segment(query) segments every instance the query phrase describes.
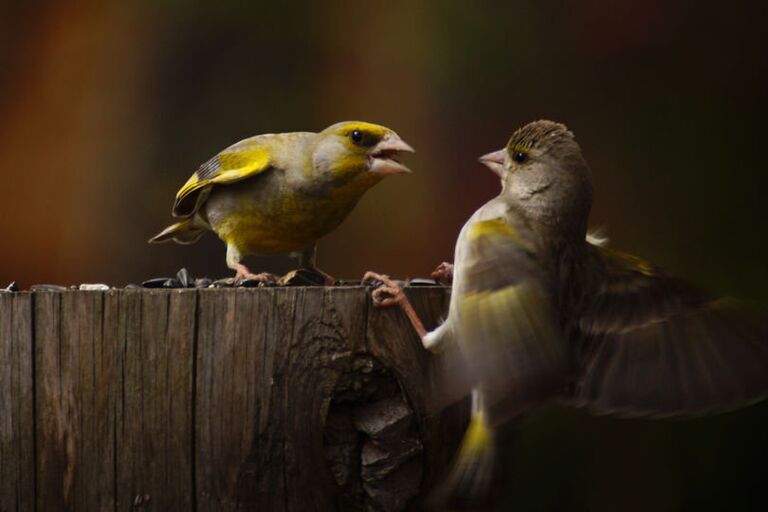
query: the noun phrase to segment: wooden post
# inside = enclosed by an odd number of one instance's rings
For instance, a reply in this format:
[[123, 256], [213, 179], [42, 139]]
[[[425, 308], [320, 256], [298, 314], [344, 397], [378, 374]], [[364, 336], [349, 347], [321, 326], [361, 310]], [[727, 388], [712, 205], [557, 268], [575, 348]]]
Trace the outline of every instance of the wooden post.
[[[224, 510], [298, 511], [357, 510], [414, 510], [446, 469], [466, 422], [466, 407], [459, 406], [440, 412], [430, 404], [430, 368], [436, 357], [427, 353], [399, 309], [373, 309], [367, 290], [359, 287], [299, 288], [72, 291], [0, 294], [0, 512], [15, 510]], [[406, 290], [427, 325], [434, 325], [447, 309], [447, 291], [439, 286]]]

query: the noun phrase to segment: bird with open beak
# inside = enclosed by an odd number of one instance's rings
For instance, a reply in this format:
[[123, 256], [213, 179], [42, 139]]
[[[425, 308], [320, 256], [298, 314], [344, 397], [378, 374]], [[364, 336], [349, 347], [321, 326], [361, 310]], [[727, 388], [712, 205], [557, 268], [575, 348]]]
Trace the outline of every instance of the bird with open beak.
[[387, 176], [412, 172], [398, 159], [401, 152], [413, 152], [413, 148], [404, 141], [390, 128], [365, 122], [351, 121], [337, 123], [318, 133], [298, 132], [259, 135], [241, 141], [227, 148], [202, 165], [178, 191], [172, 213], [181, 220], [150, 239], [150, 244], [172, 240], [182, 244], [194, 244], [205, 231], [212, 231], [227, 244], [227, 266], [236, 272], [235, 279], [255, 279], [263, 282], [272, 281], [275, 277], [266, 273], [253, 273], [240, 261], [247, 255], [263, 256], [285, 254], [298, 255], [300, 268], [316, 269], [316, 241], [334, 229], [345, 219], [366, 191]]

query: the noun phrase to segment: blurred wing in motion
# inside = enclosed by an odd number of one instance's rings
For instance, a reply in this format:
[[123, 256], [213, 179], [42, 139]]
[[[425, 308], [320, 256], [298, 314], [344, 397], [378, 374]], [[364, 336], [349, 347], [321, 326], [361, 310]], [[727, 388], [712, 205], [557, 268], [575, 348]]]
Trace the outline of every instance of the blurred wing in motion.
[[192, 216], [206, 199], [212, 186], [216, 184], [227, 184], [251, 177], [270, 169], [270, 159], [268, 151], [263, 145], [258, 143], [259, 136], [237, 143], [218, 154], [200, 167], [181, 188], [177, 193], [173, 209], [173, 216], [185, 218]]
[[567, 350], [557, 332], [551, 309], [550, 299], [545, 289], [532, 249], [509, 223], [501, 219], [475, 222], [468, 227], [465, 240], [466, 248], [460, 270], [458, 339], [460, 348], [475, 384], [482, 389], [488, 410], [495, 419], [518, 412], [523, 407], [542, 398], [555, 389], [561, 387], [567, 374]]
[[651, 416], [694, 415], [728, 410], [757, 401], [768, 393], [768, 316], [747, 304], [724, 298], [711, 298], [680, 281], [663, 275], [641, 259], [600, 247], [598, 253], [604, 265], [605, 273], [596, 292], [579, 316], [584, 345], [580, 360], [580, 378], [575, 392], [577, 403], [592, 408], [595, 412], [628, 416]]

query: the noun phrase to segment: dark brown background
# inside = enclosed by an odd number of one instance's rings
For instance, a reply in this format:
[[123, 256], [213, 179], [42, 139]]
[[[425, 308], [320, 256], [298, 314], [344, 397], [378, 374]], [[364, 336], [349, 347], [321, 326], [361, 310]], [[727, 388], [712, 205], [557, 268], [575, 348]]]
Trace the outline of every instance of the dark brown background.
[[[593, 169], [597, 195], [592, 222], [607, 226], [613, 243], [713, 289], [768, 303], [768, 217], [765, 213], [767, 159], [764, 123], [768, 85], [766, 6], [744, 0], [712, 3], [652, 0], [599, 0], [484, 2], [443, 1], [335, 2], [210, 2], [203, 5], [167, 0], [155, 2], [3, 2], [0, 20], [0, 286], [14, 279], [21, 284], [103, 282], [119, 285], [173, 272], [184, 265], [197, 275], [226, 276], [223, 245], [211, 235], [194, 247], [147, 246], [145, 240], [168, 222], [173, 194], [198, 165], [227, 144], [260, 132], [318, 130], [341, 119], [364, 119], [393, 127], [419, 151], [407, 159], [415, 174], [389, 179], [370, 192], [343, 225], [320, 243], [320, 266], [333, 275], [354, 278], [370, 267], [399, 276], [422, 276], [451, 254], [455, 235], [468, 214], [498, 191], [496, 179], [476, 162], [476, 156], [502, 146], [516, 126], [540, 117], [561, 120], [574, 130]], [[560, 410], [539, 412], [525, 424], [516, 453], [513, 498], [519, 509], [662, 510], [763, 508], [767, 447], [763, 437], [768, 409], [763, 406], [732, 415], [693, 422], [630, 422], [599, 420]], [[283, 260], [255, 264], [283, 271], [291, 264]]]

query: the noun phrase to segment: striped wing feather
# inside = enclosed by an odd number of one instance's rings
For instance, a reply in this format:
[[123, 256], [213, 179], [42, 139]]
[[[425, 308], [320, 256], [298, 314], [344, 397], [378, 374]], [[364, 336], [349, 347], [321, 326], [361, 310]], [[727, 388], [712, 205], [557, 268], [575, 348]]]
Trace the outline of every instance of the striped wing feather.
[[629, 416], [656, 416], [695, 415], [732, 409], [760, 399], [768, 393], [768, 318], [765, 313], [748, 304], [731, 299], [711, 297], [676, 279], [666, 276], [636, 258], [600, 249], [604, 270], [599, 288], [581, 313], [579, 327], [584, 342], [581, 357], [581, 373], [576, 392], [576, 401], [601, 413]]

